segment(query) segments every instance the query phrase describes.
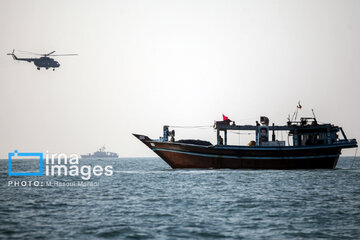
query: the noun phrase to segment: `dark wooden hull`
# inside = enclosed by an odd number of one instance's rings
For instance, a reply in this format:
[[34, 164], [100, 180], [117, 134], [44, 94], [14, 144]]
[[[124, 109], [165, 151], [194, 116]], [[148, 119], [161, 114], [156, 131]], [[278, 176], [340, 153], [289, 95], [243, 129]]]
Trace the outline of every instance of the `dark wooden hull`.
[[151, 149], [173, 168], [194, 168], [217, 169], [221, 168], [238, 169], [331, 169], [335, 168], [342, 148], [356, 147], [356, 143], [348, 143], [299, 147], [286, 146], [288, 147], [263, 147], [233, 146], [203, 146], [190, 144], [154, 141], [147, 137], [142, 135], [133, 134], [136, 137]]

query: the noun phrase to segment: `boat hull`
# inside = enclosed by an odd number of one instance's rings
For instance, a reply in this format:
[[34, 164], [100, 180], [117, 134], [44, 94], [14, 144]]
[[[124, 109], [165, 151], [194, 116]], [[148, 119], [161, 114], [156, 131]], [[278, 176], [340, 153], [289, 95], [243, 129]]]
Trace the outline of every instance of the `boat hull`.
[[342, 148], [356, 147], [349, 144], [337, 144], [316, 146], [296, 147], [259, 147], [237, 146], [205, 146], [190, 144], [154, 141], [147, 137], [142, 135], [133, 134], [136, 137], [156, 153], [161, 158], [173, 168], [194, 168], [217, 169], [223, 168], [234, 169], [333, 169], [336, 167]]

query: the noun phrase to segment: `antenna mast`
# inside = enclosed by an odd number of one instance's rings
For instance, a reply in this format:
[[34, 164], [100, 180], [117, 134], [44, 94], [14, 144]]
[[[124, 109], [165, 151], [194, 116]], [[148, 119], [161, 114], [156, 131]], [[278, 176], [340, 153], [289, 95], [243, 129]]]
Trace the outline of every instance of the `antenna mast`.
[[316, 121], [316, 117], [313, 109], [311, 109], [312, 111], [313, 116]]

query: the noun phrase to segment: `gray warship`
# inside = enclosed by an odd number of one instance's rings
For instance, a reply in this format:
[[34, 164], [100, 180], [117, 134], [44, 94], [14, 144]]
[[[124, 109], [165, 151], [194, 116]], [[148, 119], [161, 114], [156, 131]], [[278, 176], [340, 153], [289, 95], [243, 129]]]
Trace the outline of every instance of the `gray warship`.
[[93, 154], [81, 155], [81, 158], [117, 158], [119, 157], [117, 153], [111, 152], [109, 152], [105, 151], [105, 146], [103, 146], [100, 148], [95, 152]]

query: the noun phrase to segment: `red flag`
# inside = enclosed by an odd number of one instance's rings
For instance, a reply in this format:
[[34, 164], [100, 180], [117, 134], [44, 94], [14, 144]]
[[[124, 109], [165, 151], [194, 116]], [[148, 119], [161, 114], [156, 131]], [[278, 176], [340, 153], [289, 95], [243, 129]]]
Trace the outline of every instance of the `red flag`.
[[228, 117], [223, 114], [222, 113], [223, 119], [223, 121], [228, 120]]

